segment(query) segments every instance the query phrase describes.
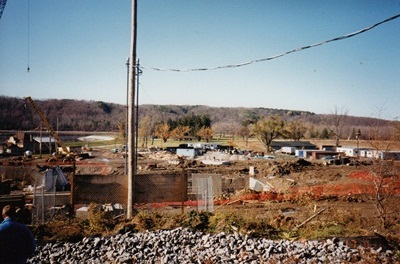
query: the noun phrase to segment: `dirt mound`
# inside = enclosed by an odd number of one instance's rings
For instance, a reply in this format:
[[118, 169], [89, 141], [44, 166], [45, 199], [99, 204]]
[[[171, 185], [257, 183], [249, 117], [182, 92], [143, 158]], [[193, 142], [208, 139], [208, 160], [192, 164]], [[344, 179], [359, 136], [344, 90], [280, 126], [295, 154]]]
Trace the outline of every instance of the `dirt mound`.
[[301, 172], [305, 170], [307, 170], [314, 166], [314, 164], [310, 162], [303, 159], [297, 159], [293, 160], [288, 160], [280, 161], [276, 160], [272, 161], [267, 161], [261, 162], [256, 165], [256, 169], [258, 173], [261, 177], [276, 176], [282, 176], [289, 175], [295, 172]]

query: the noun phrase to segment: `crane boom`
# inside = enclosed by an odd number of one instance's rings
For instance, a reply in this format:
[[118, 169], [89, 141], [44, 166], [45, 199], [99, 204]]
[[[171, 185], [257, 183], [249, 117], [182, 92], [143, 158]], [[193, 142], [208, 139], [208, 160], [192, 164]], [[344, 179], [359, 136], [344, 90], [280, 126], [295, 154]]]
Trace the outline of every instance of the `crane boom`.
[[4, 10], [7, 0], [0, 0], [0, 20], [2, 15], [2, 14]]
[[65, 154], [69, 153], [69, 150], [66, 148], [56, 132], [54, 130], [47, 119], [44, 114], [31, 97], [25, 97], [25, 98], [31, 105], [36, 112], [40, 117], [42, 121], [45, 125], [46, 127], [54, 138], [59, 146], [60, 146]]

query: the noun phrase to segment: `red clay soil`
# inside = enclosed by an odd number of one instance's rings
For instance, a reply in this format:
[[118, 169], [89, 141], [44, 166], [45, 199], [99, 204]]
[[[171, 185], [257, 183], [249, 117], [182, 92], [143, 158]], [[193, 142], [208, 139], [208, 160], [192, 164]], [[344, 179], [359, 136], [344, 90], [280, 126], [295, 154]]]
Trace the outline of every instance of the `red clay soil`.
[[[251, 200], [266, 201], [270, 200], [275, 201], [291, 201], [299, 199], [299, 197], [303, 197], [307, 196], [317, 200], [342, 197], [346, 197], [354, 195], [370, 195], [376, 193], [376, 185], [380, 179], [371, 175], [369, 171], [358, 171], [350, 173], [347, 180], [320, 185], [308, 186], [296, 186], [292, 187], [283, 193], [272, 192], [264, 193], [254, 193], [241, 196], [240, 200]], [[388, 177], [383, 180], [382, 189], [382, 193], [390, 193], [394, 195], [400, 195], [400, 181], [398, 177]]]
[[[284, 192], [278, 192], [274, 191], [261, 193], [254, 193], [246, 194], [236, 197], [231, 200], [218, 200], [214, 201], [214, 205], [228, 204], [232, 204], [236, 202], [240, 203], [242, 201], [257, 201], [261, 202], [266, 201], [275, 201], [280, 202], [291, 201], [295, 201], [306, 197], [317, 200], [332, 199], [351, 197], [359, 195], [372, 195], [376, 193], [375, 181], [379, 180], [377, 178], [371, 175], [369, 171], [357, 171], [349, 174], [349, 176], [343, 181], [338, 181], [330, 183], [311, 186], [295, 186], [290, 188]], [[390, 177], [384, 179], [382, 190], [382, 194], [389, 193], [396, 195], [400, 195], [400, 180], [396, 177]], [[151, 207], [156, 208], [168, 206], [178, 207], [183, 206], [197, 207], [197, 201], [187, 201], [183, 203], [179, 202], [157, 203], [153, 203]]]

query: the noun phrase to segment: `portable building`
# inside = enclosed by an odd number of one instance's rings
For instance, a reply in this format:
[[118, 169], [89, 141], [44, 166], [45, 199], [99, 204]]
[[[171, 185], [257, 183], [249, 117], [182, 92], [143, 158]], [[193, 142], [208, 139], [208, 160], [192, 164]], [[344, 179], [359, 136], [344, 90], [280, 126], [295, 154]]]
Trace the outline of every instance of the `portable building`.
[[176, 154], [179, 156], [191, 157], [192, 158], [197, 157], [195, 156], [201, 155], [201, 149], [195, 148], [177, 148], [176, 150]]
[[297, 147], [293, 147], [286, 146], [282, 147], [281, 146], [280, 152], [285, 154], [289, 154], [291, 155], [295, 154], [296, 148]]
[[312, 158], [312, 153], [316, 150], [305, 149], [301, 149], [303, 150], [296, 149], [295, 151], [295, 155], [296, 157], [305, 158]]

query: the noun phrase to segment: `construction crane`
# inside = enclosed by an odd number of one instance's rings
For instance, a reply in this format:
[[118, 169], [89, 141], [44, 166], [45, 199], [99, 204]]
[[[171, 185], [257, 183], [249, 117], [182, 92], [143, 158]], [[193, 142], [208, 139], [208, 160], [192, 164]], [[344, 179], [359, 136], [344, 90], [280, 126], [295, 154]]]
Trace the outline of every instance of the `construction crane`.
[[0, 0], [0, 20], [2, 15], [2, 14], [4, 10], [7, 0]]
[[62, 149], [63, 154], [70, 154], [70, 151], [65, 146], [57, 134], [52, 127], [44, 114], [31, 97], [25, 97], [26, 101], [28, 101], [33, 108], [40, 117], [42, 121], [43, 122], [50, 133], [56, 141], [59, 147], [60, 146]]

